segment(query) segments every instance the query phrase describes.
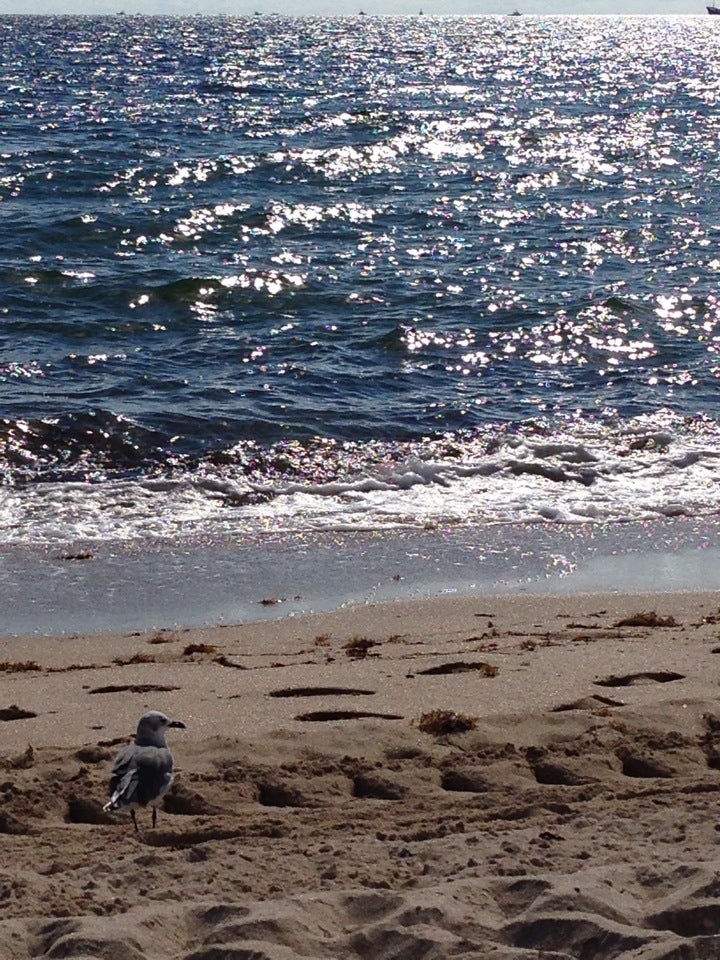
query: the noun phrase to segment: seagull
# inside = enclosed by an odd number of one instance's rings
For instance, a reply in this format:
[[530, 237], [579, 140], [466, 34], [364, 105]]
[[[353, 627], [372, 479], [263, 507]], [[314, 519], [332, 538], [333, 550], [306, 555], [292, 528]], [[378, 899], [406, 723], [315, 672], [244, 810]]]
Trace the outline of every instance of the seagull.
[[138, 828], [134, 810], [139, 807], [152, 806], [152, 827], [156, 826], [158, 804], [173, 782], [173, 757], [165, 738], [165, 732], [168, 727], [185, 728], [185, 724], [180, 721], [170, 719], [161, 712], [152, 710], [146, 713], [139, 720], [134, 742], [127, 745], [116, 758], [111, 775], [109, 787], [110, 801], [102, 808], [107, 812], [129, 807], [136, 832]]

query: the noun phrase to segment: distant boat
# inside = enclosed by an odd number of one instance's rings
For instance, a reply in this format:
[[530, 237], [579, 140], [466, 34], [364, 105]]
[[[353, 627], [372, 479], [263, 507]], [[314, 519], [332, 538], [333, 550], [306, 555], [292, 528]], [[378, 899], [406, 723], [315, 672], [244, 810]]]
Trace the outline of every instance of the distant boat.
[[712, 6], [707, 6], [707, 10], [709, 14], [714, 15], [720, 15], [720, 7]]

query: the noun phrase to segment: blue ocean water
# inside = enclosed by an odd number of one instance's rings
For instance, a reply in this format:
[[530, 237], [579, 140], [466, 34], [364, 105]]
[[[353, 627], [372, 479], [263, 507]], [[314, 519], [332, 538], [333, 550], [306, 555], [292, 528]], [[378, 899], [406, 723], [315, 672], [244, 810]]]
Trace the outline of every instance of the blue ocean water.
[[122, 17], [0, 17], [0, 541], [7, 546], [176, 542], [183, 538], [258, 541], [265, 535], [485, 528], [494, 524], [606, 524], [714, 516], [717, 510], [719, 431], [720, 269], [720, 35], [712, 17], [508, 17], [168, 18]]

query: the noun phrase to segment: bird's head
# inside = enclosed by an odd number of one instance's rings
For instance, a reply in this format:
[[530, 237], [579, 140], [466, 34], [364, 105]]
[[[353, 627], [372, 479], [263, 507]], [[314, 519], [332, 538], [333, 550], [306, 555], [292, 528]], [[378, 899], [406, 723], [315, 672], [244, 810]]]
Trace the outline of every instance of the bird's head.
[[145, 713], [139, 720], [135, 739], [136, 744], [141, 746], [145, 745], [166, 746], [165, 733], [167, 728], [172, 727], [185, 729], [185, 725], [182, 721], [169, 719], [163, 712], [153, 710]]

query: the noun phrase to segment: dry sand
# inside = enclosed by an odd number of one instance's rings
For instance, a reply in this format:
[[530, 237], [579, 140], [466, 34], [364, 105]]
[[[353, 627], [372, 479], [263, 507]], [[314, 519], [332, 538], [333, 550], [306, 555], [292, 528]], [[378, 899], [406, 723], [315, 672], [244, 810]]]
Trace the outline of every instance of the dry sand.
[[[720, 594], [663, 594], [654, 596], [488, 597], [379, 605], [327, 615], [225, 628], [88, 638], [3, 640], [0, 669], [0, 958], [102, 958], [106, 960], [238, 960], [488, 958], [707, 960], [720, 959], [720, 862], [717, 806], [720, 760]], [[137, 835], [127, 815], [102, 813], [113, 758], [147, 708], [162, 709], [188, 726], [171, 734], [178, 775], [155, 830], [143, 810]], [[473, 729], [429, 732], [420, 719], [435, 710], [476, 719]]]

